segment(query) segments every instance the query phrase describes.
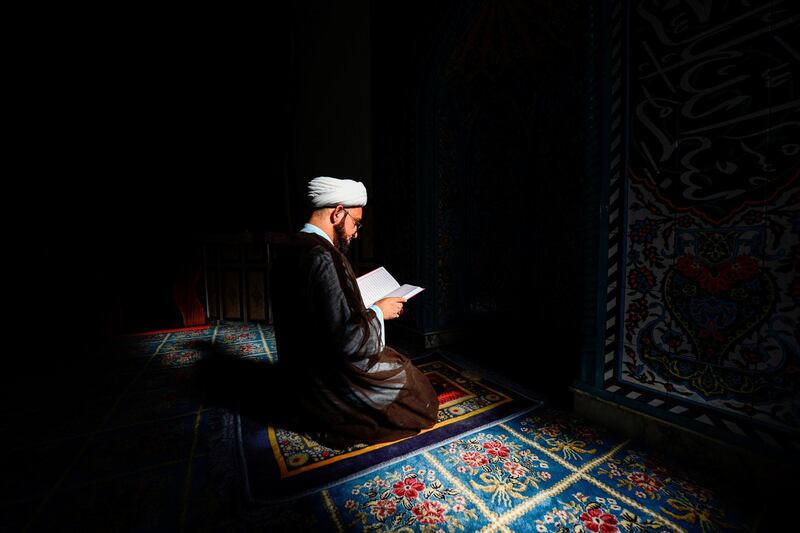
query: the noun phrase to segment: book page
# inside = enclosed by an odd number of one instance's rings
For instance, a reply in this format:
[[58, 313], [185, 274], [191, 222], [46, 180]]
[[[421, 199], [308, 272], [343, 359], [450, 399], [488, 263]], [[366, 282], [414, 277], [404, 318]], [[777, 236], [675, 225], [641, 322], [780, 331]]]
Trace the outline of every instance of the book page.
[[384, 297], [387, 294], [399, 288], [399, 283], [387, 272], [383, 266], [357, 278], [357, 280], [365, 306], [368, 307]]
[[389, 293], [384, 295], [384, 297], [401, 297], [407, 299], [409, 299], [426, 289], [420, 287], [408, 284], [405, 284], [400, 287]]

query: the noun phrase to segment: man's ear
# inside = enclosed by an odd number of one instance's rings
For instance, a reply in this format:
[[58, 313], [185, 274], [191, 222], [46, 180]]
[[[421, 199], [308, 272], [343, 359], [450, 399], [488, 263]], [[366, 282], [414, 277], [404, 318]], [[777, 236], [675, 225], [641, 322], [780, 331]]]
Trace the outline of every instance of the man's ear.
[[333, 225], [337, 224], [337, 219], [339, 215], [339, 213], [343, 213], [343, 209], [344, 209], [342, 205], [337, 205], [337, 206], [333, 208], [330, 214], [330, 221]]

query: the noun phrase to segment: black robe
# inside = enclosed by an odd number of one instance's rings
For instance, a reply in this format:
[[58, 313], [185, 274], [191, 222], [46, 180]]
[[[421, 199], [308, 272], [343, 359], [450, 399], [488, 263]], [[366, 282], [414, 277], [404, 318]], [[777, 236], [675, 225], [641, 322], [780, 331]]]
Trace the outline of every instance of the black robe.
[[336, 448], [343, 448], [359, 443], [369, 444], [396, 440], [413, 435], [435, 424], [438, 410], [437, 395], [427, 378], [404, 356], [393, 349], [381, 345], [380, 322], [374, 310], [365, 308], [354, 274], [347, 258], [327, 240], [315, 234], [299, 233], [277, 248], [270, 277], [272, 305], [279, 362], [287, 374], [291, 398], [306, 421], [311, 421], [309, 434], [321, 443]]

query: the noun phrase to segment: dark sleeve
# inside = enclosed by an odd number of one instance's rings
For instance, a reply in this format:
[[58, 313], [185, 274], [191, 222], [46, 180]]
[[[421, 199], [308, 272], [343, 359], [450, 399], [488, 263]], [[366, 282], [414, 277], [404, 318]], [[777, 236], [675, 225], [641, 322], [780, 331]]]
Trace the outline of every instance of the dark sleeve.
[[352, 313], [344, 291], [359, 290], [348, 281], [344, 288], [329, 252], [320, 247], [311, 254], [308, 276], [309, 291], [313, 308], [308, 311], [315, 316], [326, 331], [338, 354], [348, 361], [355, 361], [369, 359], [378, 355], [384, 347], [381, 345], [380, 322], [373, 309], [365, 309]]

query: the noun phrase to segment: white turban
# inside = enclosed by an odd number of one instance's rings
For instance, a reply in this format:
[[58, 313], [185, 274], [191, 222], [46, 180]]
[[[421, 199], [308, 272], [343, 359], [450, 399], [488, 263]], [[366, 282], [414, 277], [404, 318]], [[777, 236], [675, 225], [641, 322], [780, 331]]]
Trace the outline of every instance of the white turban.
[[316, 177], [309, 182], [308, 187], [308, 196], [314, 208], [333, 207], [340, 204], [346, 207], [361, 207], [367, 204], [367, 194], [366, 189], [363, 183], [348, 179], [340, 179], [329, 177]]

